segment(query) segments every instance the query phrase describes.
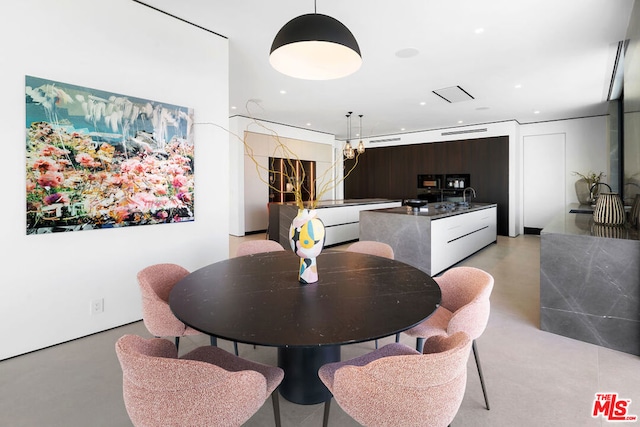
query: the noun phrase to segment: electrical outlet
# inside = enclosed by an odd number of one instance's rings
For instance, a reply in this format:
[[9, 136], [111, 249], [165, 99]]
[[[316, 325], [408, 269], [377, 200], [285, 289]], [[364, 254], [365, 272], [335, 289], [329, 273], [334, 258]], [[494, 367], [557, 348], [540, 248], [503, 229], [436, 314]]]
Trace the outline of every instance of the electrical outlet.
[[91, 313], [92, 315], [99, 314], [104, 312], [104, 298], [99, 298], [91, 301]]

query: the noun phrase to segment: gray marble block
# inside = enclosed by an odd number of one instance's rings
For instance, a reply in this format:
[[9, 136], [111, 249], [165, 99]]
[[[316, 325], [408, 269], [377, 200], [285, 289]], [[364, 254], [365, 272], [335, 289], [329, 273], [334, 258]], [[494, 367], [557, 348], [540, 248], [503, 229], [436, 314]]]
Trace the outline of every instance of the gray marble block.
[[558, 228], [552, 227], [551, 232], [542, 231], [541, 238], [540, 299], [541, 329], [561, 335], [640, 356], [640, 241], [626, 234], [624, 238], [599, 237], [585, 233], [571, 233], [571, 227]]

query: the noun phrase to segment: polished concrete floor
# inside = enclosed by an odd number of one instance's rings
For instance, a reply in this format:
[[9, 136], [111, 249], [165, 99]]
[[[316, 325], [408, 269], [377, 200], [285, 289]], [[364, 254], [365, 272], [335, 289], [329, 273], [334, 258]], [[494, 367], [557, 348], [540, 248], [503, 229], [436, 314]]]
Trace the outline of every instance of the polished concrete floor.
[[[599, 417], [591, 417], [595, 393], [618, 393], [620, 398], [631, 399], [628, 414], [640, 415], [640, 358], [545, 332], [539, 330], [539, 237], [526, 235], [515, 238], [499, 237], [499, 241], [460, 263], [485, 269], [495, 277], [491, 316], [485, 333], [477, 340], [491, 405], [490, 412], [485, 409], [473, 358], [469, 359], [467, 391], [452, 426], [597, 426], [610, 424]], [[107, 426], [131, 426], [123, 404], [121, 371], [114, 350], [115, 340], [127, 333], [150, 337], [141, 321], [136, 323], [0, 362], [0, 426], [62, 426], [66, 427]], [[322, 426], [322, 404], [305, 406], [293, 404], [281, 398], [281, 413], [283, 426]], [[275, 349], [240, 344], [240, 356], [272, 365], [277, 363]], [[247, 426], [274, 426], [272, 407], [269, 401], [247, 422]], [[358, 426], [334, 401], [331, 410], [330, 426]], [[349, 358], [373, 350], [373, 342], [343, 346], [342, 358]], [[183, 338], [180, 348], [180, 354], [209, 342], [206, 336]], [[231, 254], [241, 238], [230, 237]], [[221, 347], [233, 352], [231, 342], [219, 341]], [[401, 341], [413, 347], [415, 341], [403, 335]], [[393, 342], [393, 338], [386, 338], [381, 343]], [[245, 238], [264, 238], [261, 234]]]

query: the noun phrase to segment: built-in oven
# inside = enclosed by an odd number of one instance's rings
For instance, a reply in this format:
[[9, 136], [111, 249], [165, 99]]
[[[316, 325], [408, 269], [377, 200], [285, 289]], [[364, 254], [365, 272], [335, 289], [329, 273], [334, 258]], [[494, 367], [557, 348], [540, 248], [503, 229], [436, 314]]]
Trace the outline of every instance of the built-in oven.
[[444, 175], [438, 174], [419, 174], [417, 178], [417, 198], [429, 202], [437, 202], [442, 201], [442, 185], [444, 179]]
[[462, 201], [464, 189], [471, 185], [470, 174], [419, 174], [417, 177], [417, 198], [423, 200], [430, 202], [438, 202], [451, 201], [453, 202]]

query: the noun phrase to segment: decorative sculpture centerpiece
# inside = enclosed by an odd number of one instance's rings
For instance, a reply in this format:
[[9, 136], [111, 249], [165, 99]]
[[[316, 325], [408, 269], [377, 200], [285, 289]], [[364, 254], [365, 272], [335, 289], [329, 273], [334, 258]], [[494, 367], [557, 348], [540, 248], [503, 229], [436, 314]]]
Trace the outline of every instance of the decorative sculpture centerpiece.
[[318, 273], [316, 259], [321, 252], [324, 246], [325, 236], [325, 228], [323, 222], [317, 217], [315, 209], [300, 209], [292, 222], [289, 232], [291, 247], [294, 252], [300, 257], [300, 261], [298, 278], [301, 284], [307, 284], [318, 282]]

